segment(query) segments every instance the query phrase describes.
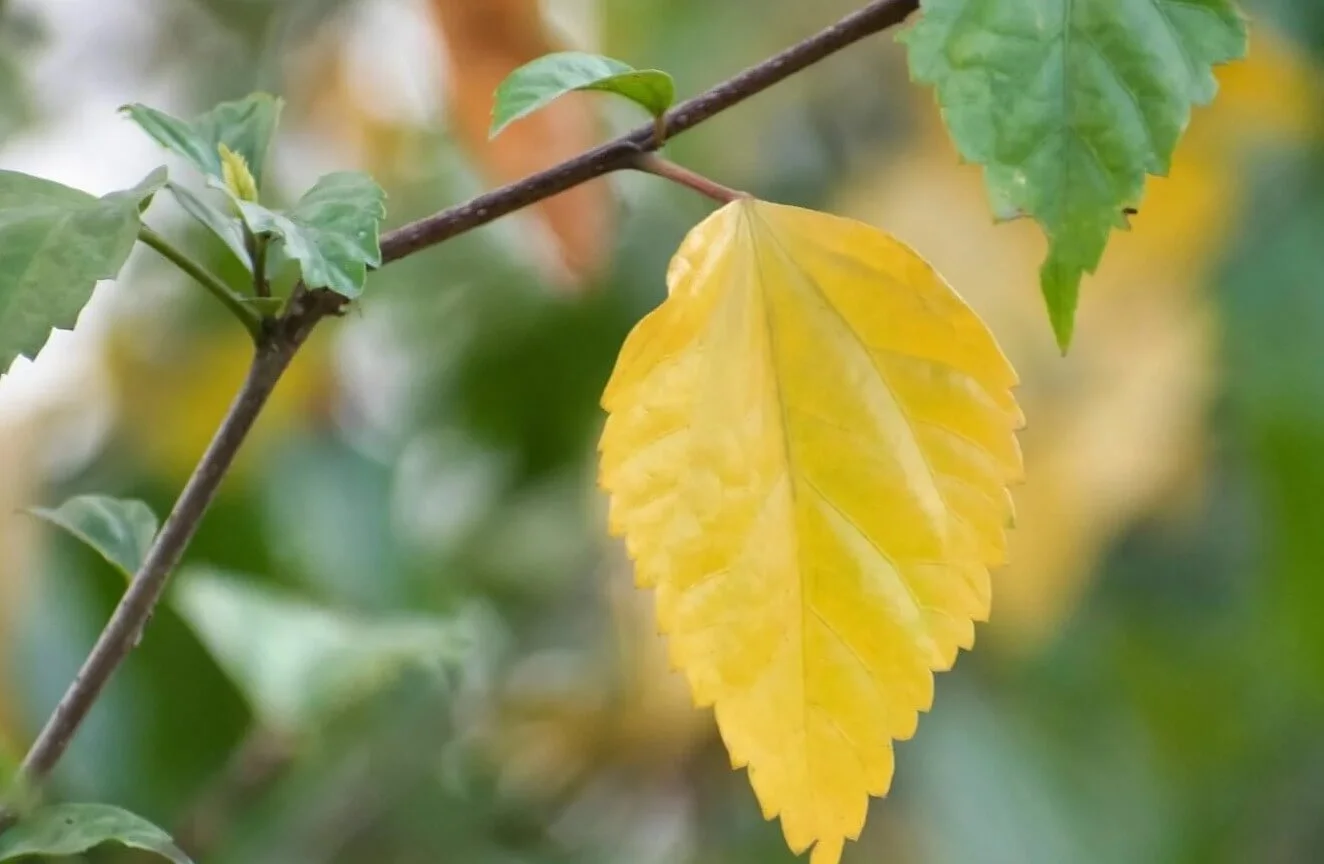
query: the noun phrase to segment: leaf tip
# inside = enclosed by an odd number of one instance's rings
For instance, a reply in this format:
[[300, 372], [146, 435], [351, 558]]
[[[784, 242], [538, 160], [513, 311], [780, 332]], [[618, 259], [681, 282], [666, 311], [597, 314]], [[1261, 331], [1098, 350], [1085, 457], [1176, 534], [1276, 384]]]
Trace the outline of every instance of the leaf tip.
[[1057, 252], [1052, 252], [1041, 268], [1041, 288], [1058, 348], [1062, 356], [1066, 356], [1073, 340], [1080, 285], [1084, 273], [1082, 268], [1063, 261]]
[[839, 837], [821, 838], [813, 847], [810, 857], [810, 864], [838, 864], [844, 849], [844, 839]]

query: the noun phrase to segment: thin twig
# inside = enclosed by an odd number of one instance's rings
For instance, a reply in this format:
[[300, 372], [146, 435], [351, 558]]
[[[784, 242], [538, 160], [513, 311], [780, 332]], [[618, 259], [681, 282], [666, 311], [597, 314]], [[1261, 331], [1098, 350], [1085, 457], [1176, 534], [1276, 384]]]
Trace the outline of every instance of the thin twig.
[[918, 8], [919, 0], [875, 0], [834, 25], [670, 110], [665, 117], [665, 139], [659, 140], [652, 123], [551, 168], [390, 232], [382, 237], [383, 264], [395, 261], [464, 233], [605, 174], [631, 167], [630, 162], [638, 153], [656, 150], [663, 141], [690, 129], [854, 43], [897, 24]]
[[[21, 768], [22, 779], [36, 787], [49, 776], [109, 679], [137, 643], [174, 570], [250, 429], [295, 353], [322, 318], [340, 313], [346, 299], [325, 290], [308, 291], [299, 285], [281, 318], [257, 324], [257, 353], [245, 383], [88, 658], [36, 739]], [[858, 41], [898, 23], [918, 8], [918, 0], [875, 0], [829, 28], [671, 110], [665, 117], [664, 136], [651, 124], [561, 164], [383, 235], [381, 246], [384, 264], [421, 251], [604, 174], [632, 167], [638, 155], [656, 150], [665, 139], [679, 134]], [[233, 291], [216, 292], [219, 280], [201, 281], [247, 324], [253, 316], [248, 307], [231, 305]], [[141, 239], [182, 267], [167, 242], [154, 243], [150, 232]], [[18, 818], [12, 811], [0, 810], [0, 832]]]
[[725, 186], [673, 162], [649, 153], [636, 155], [629, 166], [636, 170], [657, 176], [687, 187], [720, 203], [729, 203], [742, 198], [750, 198], [748, 194]]
[[245, 327], [255, 340], [261, 335], [261, 325], [259, 317], [246, 305], [241, 297], [217, 277], [150, 228], [142, 226], [139, 231], [138, 239], [168, 260], [187, 275], [191, 277], [223, 304]]
[[298, 346], [292, 339], [264, 337], [243, 385], [120, 602], [79, 672], [30, 749], [20, 769], [30, 783], [43, 782], [66, 750], [74, 734], [116, 668], [139, 641], [141, 633], [163, 593], [169, 576], [179, 561], [242, 444]]

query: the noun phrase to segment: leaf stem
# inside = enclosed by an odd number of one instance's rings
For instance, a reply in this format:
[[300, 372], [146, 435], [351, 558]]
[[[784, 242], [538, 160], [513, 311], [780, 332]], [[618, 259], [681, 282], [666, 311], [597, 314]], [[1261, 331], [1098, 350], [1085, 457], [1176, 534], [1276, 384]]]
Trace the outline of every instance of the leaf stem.
[[244, 229], [245, 243], [249, 253], [250, 262], [253, 268], [253, 292], [255, 297], [264, 298], [271, 296], [269, 283], [266, 277], [266, 265], [269, 237], [265, 235], [257, 235], [244, 223]]
[[[628, 168], [637, 154], [658, 149], [657, 124], [651, 123], [552, 167], [391, 231], [380, 238], [383, 264], [404, 258], [608, 173]], [[662, 121], [667, 141], [859, 41], [899, 23], [919, 8], [919, 0], [874, 0], [825, 29], [669, 110]]]
[[153, 230], [144, 225], [140, 228], [138, 238], [143, 243], [157, 252], [201, 285], [227, 308], [245, 327], [256, 341], [261, 336], [261, 320], [244, 302], [242, 297], [230, 288], [221, 280]]
[[723, 204], [750, 197], [747, 193], [729, 188], [678, 164], [649, 153], [637, 155], [630, 166], [636, 170], [658, 176], [687, 187]]

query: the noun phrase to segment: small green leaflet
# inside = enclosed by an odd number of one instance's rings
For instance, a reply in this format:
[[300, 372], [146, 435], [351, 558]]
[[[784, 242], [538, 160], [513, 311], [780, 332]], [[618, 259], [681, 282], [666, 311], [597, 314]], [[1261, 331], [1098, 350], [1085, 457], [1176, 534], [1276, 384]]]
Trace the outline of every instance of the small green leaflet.
[[267, 233], [283, 242], [283, 254], [299, 263], [303, 280], [310, 288], [328, 288], [348, 298], [356, 298], [361, 293], [368, 267], [380, 267], [381, 257], [379, 240], [380, 224], [385, 215], [385, 193], [371, 177], [361, 172], [337, 172], [323, 176], [288, 212], [273, 211], [260, 205], [235, 199], [250, 229], [257, 234]]
[[923, 0], [921, 19], [900, 38], [908, 44], [911, 78], [935, 85], [946, 123], [963, 159], [983, 165], [989, 194], [1000, 219], [1030, 214], [1041, 224], [1049, 240], [1049, 255], [1041, 269], [1041, 285], [1059, 344], [1065, 352], [1071, 340], [1081, 278], [1097, 268], [1111, 230], [1127, 227], [1126, 210], [1138, 207], [1147, 174], [1166, 175], [1176, 143], [1188, 123], [1192, 106], [1209, 103], [1218, 88], [1211, 67], [1245, 55], [1246, 23], [1229, 0]]
[[538, 110], [565, 94], [574, 91], [593, 91], [614, 93], [636, 102], [657, 118], [662, 116], [673, 103], [675, 96], [674, 80], [667, 73], [657, 70], [637, 70], [625, 63], [603, 56], [577, 52], [563, 52], [543, 56], [515, 70], [501, 83], [496, 92], [490, 135], [494, 138], [509, 124]]
[[243, 157], [260, 188], [268, 150], [278, 124], [283, 102], [278, 98], [265, 93], [254, 93], [240, 100], [222, 103], [191, 121], [183, 121], [156, 109], [136, 103], [120, 108], [153, 138], [168, 149], [186, 158], [207, 176], [223, 182], [223, 176], [219, 145], [224, 144], [232, 151]]
[[145, 503], [135, 500], [126, 500], [96, 495], [72, 497], [57, 508], [29, 508], [29, 513], [66, 531], [93, 549], [130, 580], [143, 562], [159, 527], [157, 517]]
[[99, 198], [61, 184], [15, 172], [0, 171], [0, 374], [7, 370], [19, 353], [33, 358], [47, 340], [53, 328], [72, 328], [98, 280], [115, 278], [129, 256], [139, 231], [141, 209], [165, 180], [160, 169], [133, 188]]
[[38, 809], [23, 818], [0, 836], [0, 862], [29, 856], [60, 857], [78, 855], [106, 843], [114, 843], [155, 853], [177, 864], [193, 864], [188, 856], [178, 848], [164, 831], [137, 815], [113, 806], [100, 804], [59, 804]]

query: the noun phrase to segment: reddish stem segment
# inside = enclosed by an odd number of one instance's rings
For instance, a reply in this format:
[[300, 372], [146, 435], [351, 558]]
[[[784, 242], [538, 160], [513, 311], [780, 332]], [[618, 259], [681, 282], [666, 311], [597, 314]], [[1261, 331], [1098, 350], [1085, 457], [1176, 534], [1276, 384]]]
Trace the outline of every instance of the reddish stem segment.
[[749, 198], [748, 194], [725, 186], [675, 163], [652, 154], [640, 154], [632, 161], [631, 168], [670, 180], [700, 193], [720, 203], [726, 204], [742, 198]]

